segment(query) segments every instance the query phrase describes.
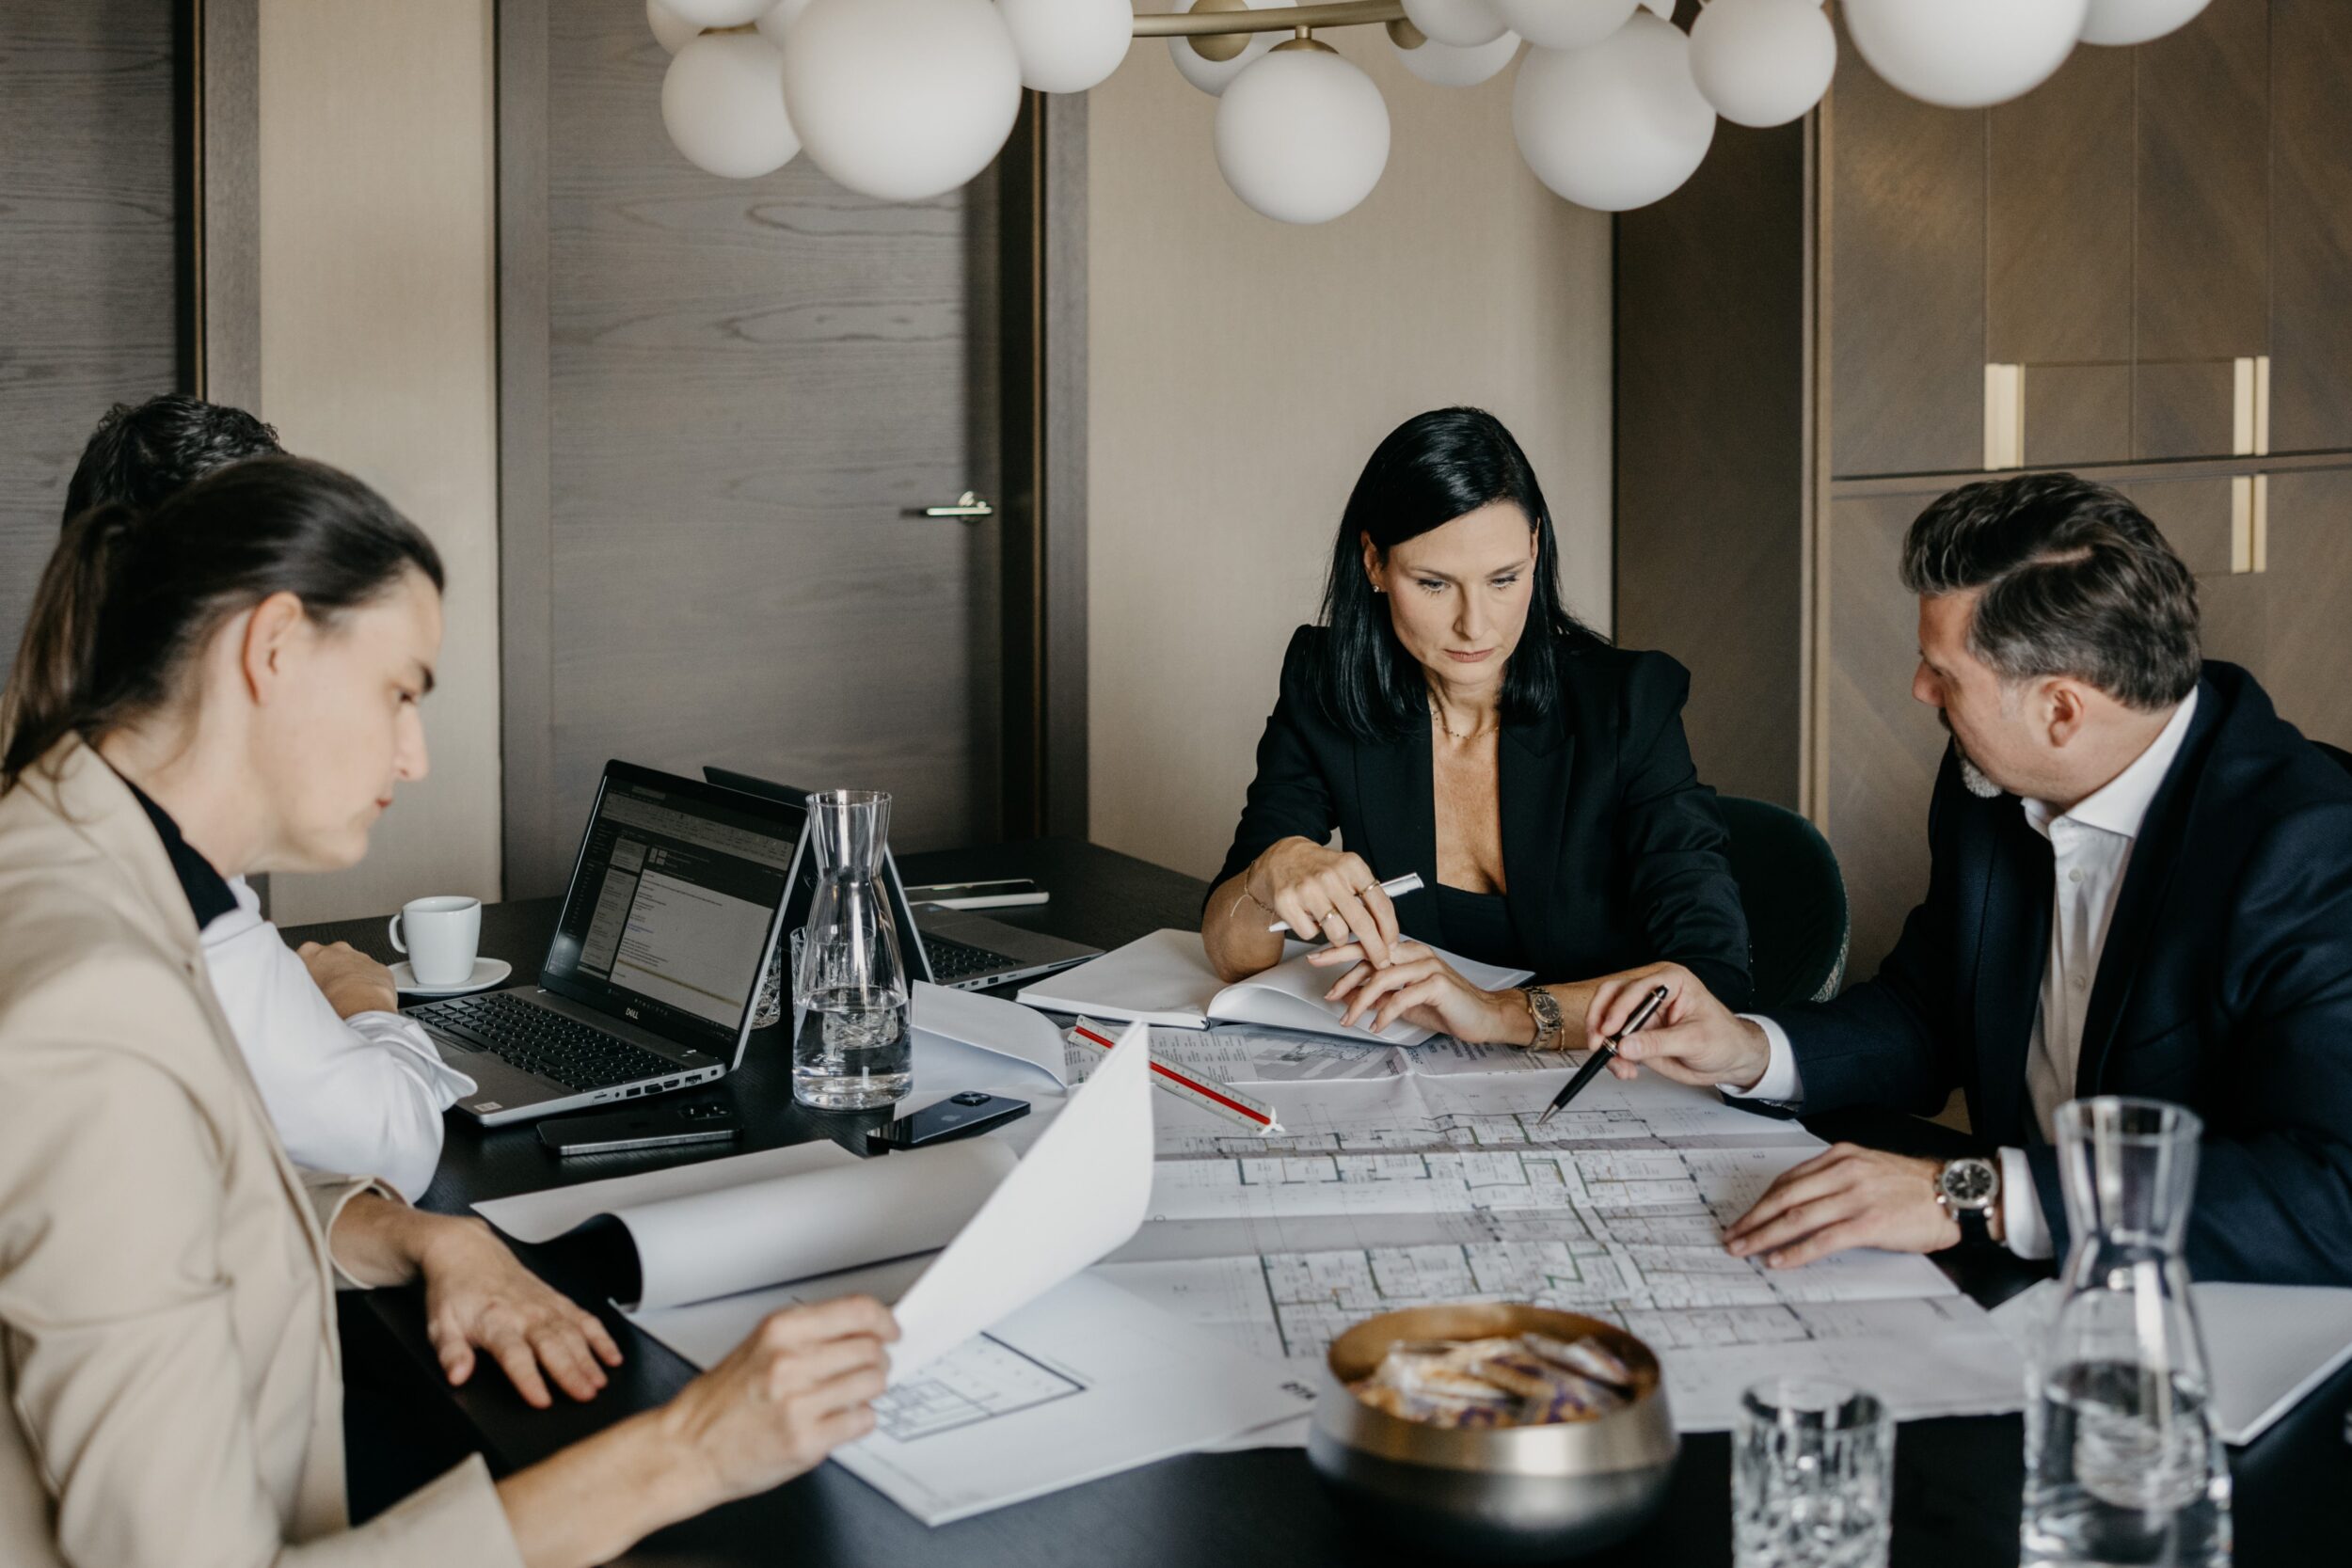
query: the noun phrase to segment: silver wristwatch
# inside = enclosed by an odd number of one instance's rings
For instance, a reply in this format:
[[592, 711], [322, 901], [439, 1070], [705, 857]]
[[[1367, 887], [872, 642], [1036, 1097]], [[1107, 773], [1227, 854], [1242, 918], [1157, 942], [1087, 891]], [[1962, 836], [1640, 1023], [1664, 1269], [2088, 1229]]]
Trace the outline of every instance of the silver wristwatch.
[[2001, 1196], [2001, 1174], [1998, 1163], [1981, 1158], [1965, 1157], [1946, 1162], [1936, 1178], [1936, 1201], [1960, 1227], [1963, 1241], [1981, 1243], [1991, 1240], [1989, 1217]]
[[1565, 1020], [1557, 1001], [1543, 986], [1523, 983], [1516, 988], [1526, 996], [1534, 1029], [1534, 1037], [1530, 1045], [1531, 1050], [1549, 1051], [1564, 1049], [1565, 1031]]

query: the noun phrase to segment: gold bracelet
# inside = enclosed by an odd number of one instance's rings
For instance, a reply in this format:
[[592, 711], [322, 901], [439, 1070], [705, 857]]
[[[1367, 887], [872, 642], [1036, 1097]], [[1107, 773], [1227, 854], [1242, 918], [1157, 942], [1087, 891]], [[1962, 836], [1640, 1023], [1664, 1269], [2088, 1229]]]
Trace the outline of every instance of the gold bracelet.
[[1557, 1001], [1543, 986], [1523, 983], [1516, 988], [1525, 995], [1535, 1035], [1529, 1049], [1549, 1051], [1560, 1049], [1565, 1033], [1565, 1022]]

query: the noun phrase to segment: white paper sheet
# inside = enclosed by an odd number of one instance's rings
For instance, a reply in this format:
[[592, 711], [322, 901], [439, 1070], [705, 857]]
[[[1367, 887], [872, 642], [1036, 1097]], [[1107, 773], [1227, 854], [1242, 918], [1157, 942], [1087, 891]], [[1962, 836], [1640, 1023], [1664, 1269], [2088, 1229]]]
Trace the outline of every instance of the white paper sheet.
[[[1016, 1164], [1015, 1155], [1001, 1140], [983, 1137], [864, 1160], [830, 1144], [771, 1152], [798, 1157], [715, 1162], [681, 1169], [705, 1173], [695, 1190], [644, 1199], [642, 1178], [593, 1184], [606, 1200], [588, 1207], [580, 1188], [560, 1190], [569, 1200], [556, 1204], [548, 1194], [479, 1206], [494, 1222], [527, 1240], [548, 1240], [571, 1227], [546, 1228], [555, 1219], [583, 1220], [609, 1212], [628, 1229], [638, 1256], [642, 1286], [638, 1307], [660, 1309], [940, 1248], [959, 1231]], [[745, 1162], [784, 1171], [746, 1180]], [[634, 1183], [634, 1201], [608, 1201]], [[736, 1181], [712, 1185], [722, 1167]]]
[[[2249, 1444], [2295, 1406], [2352, 1356], [2352, 1289], [2195, 1282], [2190, 1288], [2212, 1378], [2214, 1416], [2223, 1440], [2233, 1445]], [[2048, 1333], [2061, 1292], [2056, 1280], [2043, 1280], [1994, 1308], [1992, 1316], [2024, 1356], [2031, 1357]]]
[[957, 1043], [1036, 1069], [1057, 1085], [1066, 1084], [1063, 1041], [1059, 1029], [1037, 1012], [1013, 1002], [917, 981], [912, 990], [912, 1019], [919, 1078], [927, 1035], [939, 1041]]
[[1041, 1295], [1128, 1240], [1145, 1217], [1152, 1191], [1154, 1144], [1148, 1030], [1133, 1024], [1095, 1073], [898, 1305], [901, 1339], [892, 1349], [892, 1381], [896, 1383]]

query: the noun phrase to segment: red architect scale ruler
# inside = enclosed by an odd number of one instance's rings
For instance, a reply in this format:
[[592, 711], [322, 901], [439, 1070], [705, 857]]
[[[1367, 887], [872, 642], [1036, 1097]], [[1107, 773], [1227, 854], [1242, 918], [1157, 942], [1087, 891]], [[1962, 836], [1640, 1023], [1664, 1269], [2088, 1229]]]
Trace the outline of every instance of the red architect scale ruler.
[[[1162, 1090], [1224, 1118], [1240, 1123], [1263, 1136], [1283, 1132], [1274, 1108], [1208, 1075], [1169, 1066], [1154, 1057], [1150, 1064], [1153, 1084]], [[1108, 1053], [1118, 1042], [1111, 1030], [1081, 1017], [1067, 1033], [1066, 1038]]]

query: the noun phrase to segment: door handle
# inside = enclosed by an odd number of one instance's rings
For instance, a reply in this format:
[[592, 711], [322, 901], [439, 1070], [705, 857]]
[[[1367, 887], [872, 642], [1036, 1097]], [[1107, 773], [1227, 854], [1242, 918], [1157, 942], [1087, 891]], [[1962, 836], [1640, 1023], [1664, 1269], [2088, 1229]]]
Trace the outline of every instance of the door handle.
[[995, 510], [992, 503], [979, 498], [974, 491], [966, 490], [953, 503], [906, 510], [902, 515], [954, 519], [976, 519], [993, 516]]

